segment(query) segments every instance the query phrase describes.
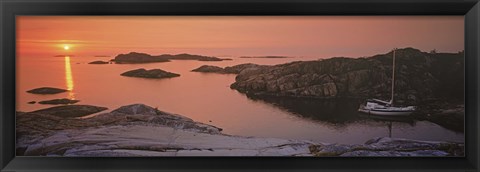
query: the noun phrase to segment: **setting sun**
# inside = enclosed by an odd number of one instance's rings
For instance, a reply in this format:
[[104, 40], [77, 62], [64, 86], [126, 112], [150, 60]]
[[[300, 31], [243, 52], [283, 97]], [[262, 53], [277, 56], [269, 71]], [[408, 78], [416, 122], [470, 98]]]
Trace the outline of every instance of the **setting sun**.
[[69, 50], [71, 48], [67, 45], [66, 44], [63, 48], [66, 50]]

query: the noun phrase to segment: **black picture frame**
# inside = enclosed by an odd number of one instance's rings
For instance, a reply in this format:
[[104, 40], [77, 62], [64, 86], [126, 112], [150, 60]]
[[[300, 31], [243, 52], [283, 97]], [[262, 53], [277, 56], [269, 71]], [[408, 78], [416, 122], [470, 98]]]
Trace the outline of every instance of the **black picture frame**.
[[[1, 92], [0, 101], [0, 171], [65, 171], [70, 170], [85, 171], [89, 170], [108, 171], [117, 171], [121, 170], [142, 171], [160, 170], [169, 171], [207, 171], [218, 170], [241, 171], [249, 170], [254, 171], [297, 171], [301, 170], [310, 171], [351, 171], [356, 170], [371, 171], [478, 171], [480, 162], [479, 139], [479, 125], [478, 110], [480, 93], [478, 84], [479, 80], [480, 52], [480, 4], [478, 0], [275, 0], [201, 0], [107, 0], [103, 1], [93, 0], [0, 0], [1, 29], [0, 88]], [[179, 157], [119, 158], [92, 158], [44, 157], [15, 157], [15, 18], [19, 15], [465, 15], [465, 89], [466, 127], [465, 134], [466, 144], [465, 157], [440, 158], [403, 157], [397, 158], [380, 158], [376, 157], [368, 158], [317, 158], [299, 157], [291, 158], [287, 157], [271, 158], [216, 157], [208, 158]]]

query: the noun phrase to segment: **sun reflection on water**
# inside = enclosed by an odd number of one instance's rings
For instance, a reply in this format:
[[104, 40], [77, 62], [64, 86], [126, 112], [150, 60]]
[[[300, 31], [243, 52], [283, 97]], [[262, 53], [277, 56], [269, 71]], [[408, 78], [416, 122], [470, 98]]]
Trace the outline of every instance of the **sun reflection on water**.
[[69, 93], [68, 97], [71, 99], [75, 99], [73, 91], [74, 86], [72, 73], [71, 69], [70, 56], [65, 56], [65, 72], [66, 86], [68, 91], [69, 89]]

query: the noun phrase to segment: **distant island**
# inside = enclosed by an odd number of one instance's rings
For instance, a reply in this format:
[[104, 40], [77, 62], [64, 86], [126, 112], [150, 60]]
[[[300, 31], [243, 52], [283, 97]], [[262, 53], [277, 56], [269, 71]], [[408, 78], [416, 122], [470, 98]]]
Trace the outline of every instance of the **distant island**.
[[168, 62], [171, 60], [189, 60], [208, 61], [215, 61], [232, 60], [230, 59], [223, 59], [215, 57], [188, 54], [184, 53], [175, 55], [165, 54], [154, 56], [149, 54], [143, 53], [133, 52], [131, 52], [127, 54], [121, 54], [117, 55], [114, 59], [110, 60], [118, 64], [144, 63], [163, 62]]
[[192, 70], [192, 72], [213, 73], [226, 74], [238, 74], [245, 69], [248, 68], [263, 67], [267, 65], [260, 65], [249, 63], [244, 63], [246, 64], [241, 64], [229, 67], [222, 68], [220, 67], [208, 65], [204, 65]]
[[294, 57], [284, 56], [242, 56], [240, 57], [238, 58], [292, 58]]
[[53, 57], [66, 57], [66, 56], [70, 57], [74, 57], [74, 55], [56, 55]]

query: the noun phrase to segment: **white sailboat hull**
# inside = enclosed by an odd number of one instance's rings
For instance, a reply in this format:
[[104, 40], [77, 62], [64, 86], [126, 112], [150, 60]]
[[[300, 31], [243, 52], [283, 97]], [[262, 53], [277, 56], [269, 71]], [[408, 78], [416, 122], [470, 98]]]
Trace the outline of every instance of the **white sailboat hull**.
[[359, 109], [360, 112], [366, 113], [371, 115], [388, 116], [408, 116], [413, 113], [413, 110], [403, 111], [387, 110], [381, 109], [383, 110], [377, 109]]

